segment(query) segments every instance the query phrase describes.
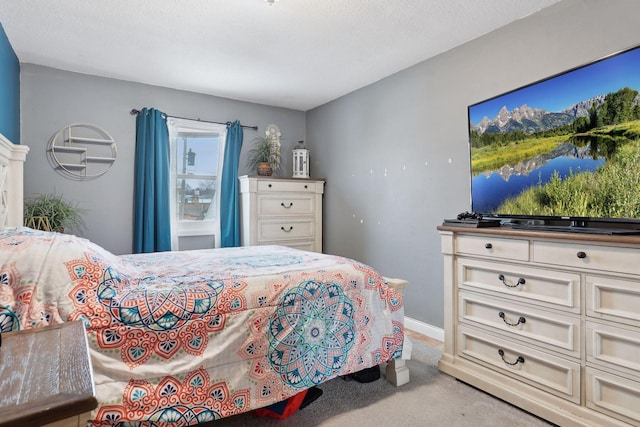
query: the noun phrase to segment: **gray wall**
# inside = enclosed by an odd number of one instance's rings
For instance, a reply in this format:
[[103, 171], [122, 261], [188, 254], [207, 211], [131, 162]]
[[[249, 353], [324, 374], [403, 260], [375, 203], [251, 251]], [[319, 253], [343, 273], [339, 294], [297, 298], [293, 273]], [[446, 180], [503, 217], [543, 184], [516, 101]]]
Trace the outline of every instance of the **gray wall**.
[[640, 44], [640, 0], [566, 0], [549, 8], [311, 111], [307, 112], [307, 141], [311, 151], [313, 175], [326, 177], [324, 251], [354, 258], [373, 266], [383, 274], [409, 279], [405, 302], [406, 316], [438, 327], [443, 327], [443, 271], [439, 237], [436, 228], [442, 221], [470, 208], [470, 179], [468, 149], [467, 106], [636, 45]]
[[[297, 111], [255, 104], [141, 84], [74, 73], [28, 64], [21, 64], [21, 143], [31, 147], [25, 165], [24, 183], [25, 197], [40, 193], [56, 193], [78, 203], [79, 207], [86, 210], [84, 218], [87, 228], [82, 235], [116, 254], [131, 253], [132, 246], [134, 150], [135, 146], [135, 117], [128, 114], [132, 108], [152, 107], [174, 116], [224, 122], [238, 119], [243, 124], [259, 126], [259, 132], [263, 136], [266, 125], [274, 122], [282, 131], [283, 175], [292, 175], [291, 150], [297, 142], [305, 137], [305, 112]], [[66, 125], [81, 122], [95, 124], [107, 130], [116, 140], [118, 152], [114, 165], [105, 175], [92, 180], [74, 181], [57, 173], [49, 163], [47, 152], [48, 142], [55, 133]], [[245, 156], [257, 134], [254, 130], [245, 129], [240, 174], [248, 173]]]

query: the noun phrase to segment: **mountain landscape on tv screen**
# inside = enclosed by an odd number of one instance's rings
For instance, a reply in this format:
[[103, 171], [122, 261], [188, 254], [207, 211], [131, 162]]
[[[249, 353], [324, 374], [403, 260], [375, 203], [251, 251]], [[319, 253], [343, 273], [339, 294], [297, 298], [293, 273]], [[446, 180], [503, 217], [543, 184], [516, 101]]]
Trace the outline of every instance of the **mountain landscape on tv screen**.
[[469, 125], [472, 177], [472, 210], [484, 214], [575, 217], [640, 218], [640, 150], [640, 96], [638, 90], [624, 87], [614, 92], [591, 97], [558, 112], [554, 112], [524, 104], [509, 111], [504, 105], [492, 119], [485, 116], [476, 124], [470, 122], [474, 106], [470, 107], [470, 121]]
[[[606, 95], [603, 94], [575, 104], [560, 112], [550, 112], [543, 109], [533, 108], [525, 104], [510, 111], [504, 106], [492, 120], [485, 116], [478, 124], [470, 123], [470, 129], [481, 134], [486, 132], [491, 133], [508, 133], [516, 131], [523, 131], [527, 134], [551, 129], [562, 126], [570, 125], [577, 117], [589, 117], [589, 111], [593, 104], [600, 105], [604, 102]], [[640, 94], [636, 100], [636, 104], [640, 103]]]

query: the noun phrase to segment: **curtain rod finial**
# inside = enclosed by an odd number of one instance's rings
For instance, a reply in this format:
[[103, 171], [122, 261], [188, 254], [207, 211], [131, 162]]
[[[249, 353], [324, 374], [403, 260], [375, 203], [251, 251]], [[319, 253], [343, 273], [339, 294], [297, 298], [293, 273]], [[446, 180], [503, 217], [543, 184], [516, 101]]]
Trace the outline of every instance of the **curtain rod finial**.
[[136, 115], [140, 113], [140, 111], [134, 108], [134, 110], [133, 108], [130, 112], [131, 115]]

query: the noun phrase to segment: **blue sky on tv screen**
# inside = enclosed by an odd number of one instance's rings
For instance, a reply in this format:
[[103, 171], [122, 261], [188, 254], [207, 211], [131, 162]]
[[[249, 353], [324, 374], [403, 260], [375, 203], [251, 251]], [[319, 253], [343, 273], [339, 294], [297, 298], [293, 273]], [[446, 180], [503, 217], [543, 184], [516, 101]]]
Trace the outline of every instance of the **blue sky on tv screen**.
[[543, 109], [552, 112], [559, 112], [581, 101], [589, 99], [595, 96], [615, 92], [622, 88], [627, 87], [640, 91], [640, 46], [631, 50], [627, 51], [560, 75], [525, 87], [469, 107], [469, 117], [472, 123], [476, 126], [485, 116], [492, 120], [504, 105], [510, 111], [525, 104], [532, 108]]

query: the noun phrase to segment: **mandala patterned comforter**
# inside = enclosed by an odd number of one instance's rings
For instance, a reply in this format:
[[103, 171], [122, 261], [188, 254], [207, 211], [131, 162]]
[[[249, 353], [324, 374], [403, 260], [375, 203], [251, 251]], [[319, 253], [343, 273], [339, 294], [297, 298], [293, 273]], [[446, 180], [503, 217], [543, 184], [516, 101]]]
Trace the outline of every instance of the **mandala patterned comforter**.
[[404, 336], [402, 296], [386, 285], [382, 277], [366, 265], [344, 258], [274, 246], [267, 246], [116, 256], [88, 241], [77, 237], [22, 228], [0, 230], [0, 327], [3, 332], [79, 320], [86, 324], [99, 406], [93, 415], [95, 427], [118, 425], [161, 426], [193, 425], [229, 416], [278, 402], [337, 376], [348, 374], [400, 356]]

